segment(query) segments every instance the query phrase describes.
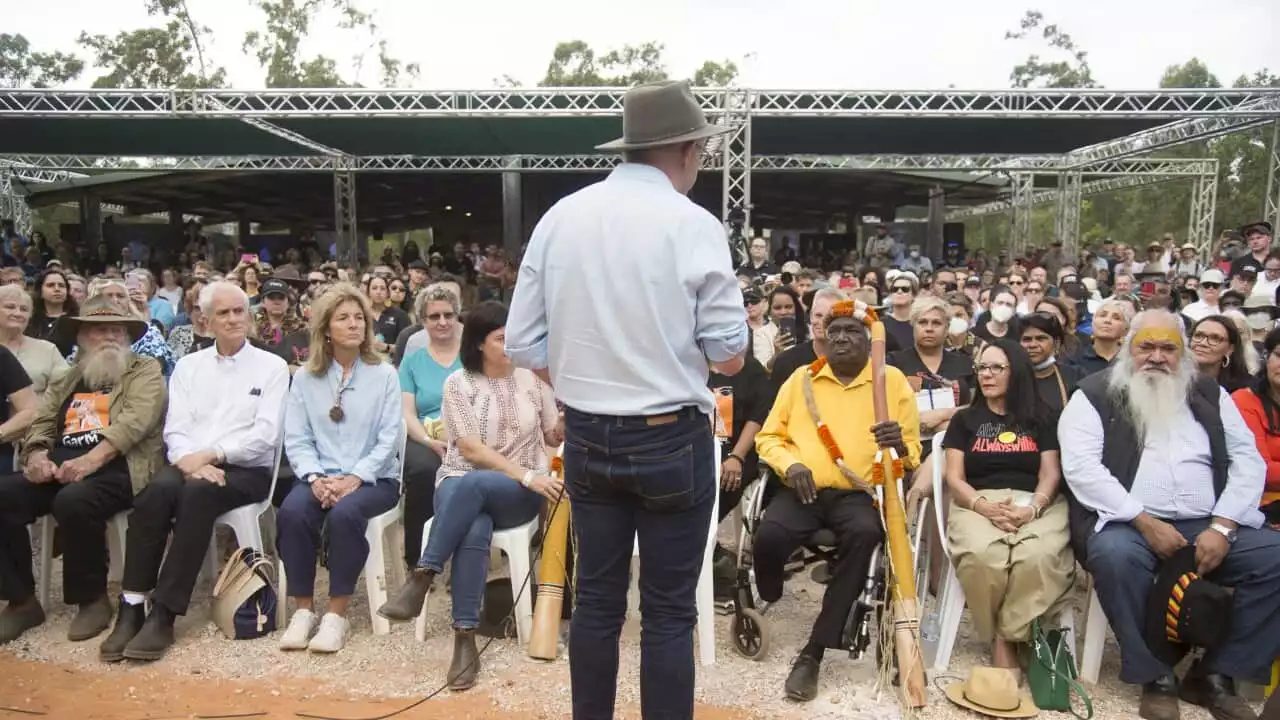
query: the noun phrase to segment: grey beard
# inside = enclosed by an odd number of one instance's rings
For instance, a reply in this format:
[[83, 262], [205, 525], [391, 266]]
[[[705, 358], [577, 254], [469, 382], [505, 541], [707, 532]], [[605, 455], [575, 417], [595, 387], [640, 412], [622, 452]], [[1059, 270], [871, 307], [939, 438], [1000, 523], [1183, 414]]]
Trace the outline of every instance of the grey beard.
[[130, 351], [115, 347], [96, 350], [87, 354], [80, 362], [82, 369], [82, 376], [85, 383], [91, 390], [101, 390], [114, 387], [119, 384], [128, 365]]
[[1192, 379], [1182, 372], [1169, 375], [1137, 371], [1133, 374], [1123, 387], [1125, 413], [1141, 438], [1151, 434], [1164, 435], [1186, 410], [1188, 393]]

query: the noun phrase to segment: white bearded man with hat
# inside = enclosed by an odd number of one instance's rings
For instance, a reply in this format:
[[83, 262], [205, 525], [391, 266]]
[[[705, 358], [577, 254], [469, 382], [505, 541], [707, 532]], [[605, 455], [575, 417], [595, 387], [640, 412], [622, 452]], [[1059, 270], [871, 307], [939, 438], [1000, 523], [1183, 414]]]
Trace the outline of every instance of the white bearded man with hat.
[[[623, 137], [598, 148], [623, 152], [624, 161], [606, 179], [562, 199], [538, 222], [521, 265], [506, 330], [506, 350], [516, 365], [532, 369], [553, 386], [566, 408], [564, 468], [577, 542], [577, 595], [569, 645], [574, 720], [613, 718], [618, 664], [618, 638], [624, 619], [633, 545], [638, 538], [643, 632], [641, 654], [641, 705], [644, 718], [691, 719], [694, 705], [693, 630], [696, 618], [695, 589], [704, 555], [720, 469], [715, 467], [711, 415], [716, 404], [707, 386], [709, 367], [729, 376], [741, 370], [748, 341], [745, 307], [734, 273], [726, 231], [713, 215], [688, 199], [709, 140], [729, 129], [708, 124], [686, 82], [660, 82], [633, 87], [624, 98]], [[730, 455], [725, 464], [742, 462]]]
[[104, 535], [109, 518], [132, 507], [134, 495], [145, 487], [162, 461], [162, 426], [167, 392], [158, 361], [134, 354], [129, 347], [146, 333], [148, 325], [125, 305], [102, 295], [88, 299], [80, 316], [64, 320], [61, 328], [78, 347], [77, 360], [68, 373], [48, 387], [37, 415], [26, 437], [21, 454], [22, 472], [0, 477], [0, 597], [9, 603], [0, 614], [0, 645], [45, 622], [45, 613], [36, 597], [27, 525], [44, 515], [52, 514], [63, 537], [63, 601], [80, 608], [67, 633], [72, 642], [93, 639], [110, 625], [113, 612], [107, 596], [108, 552]]

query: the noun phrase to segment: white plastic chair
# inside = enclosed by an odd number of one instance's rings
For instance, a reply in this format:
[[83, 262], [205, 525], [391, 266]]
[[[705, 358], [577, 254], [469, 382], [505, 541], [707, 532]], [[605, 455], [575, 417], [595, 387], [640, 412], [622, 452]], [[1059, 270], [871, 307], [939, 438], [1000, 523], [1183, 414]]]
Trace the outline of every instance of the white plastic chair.
[[[37, 598], [43, 607], [48, 608], [51, 595], [51, 579], [53, 555], [53, 539], [56, 522], [51, 514], [39, 518], [33, 526], [38, 529], [40, 546], [39, 571], [37, 582]], [[122, 579], [124, 563], [129, 510], [115, 514], [107, 523], [107, 533], [109, 560], [108, 580], [118, 582]]]
[[[493, 531], [490, 549], [503, 551], [508, 559], [513, 596], [515, 600], [515, 613], [518, 643], [526, 645], [531, 637], [533, 617], [532, 597], [537, 579], [529, 574], [532, 568], [531, 545], [540, 520], [536, 517], [529, 522], [514, 528]], [[415, 637], [420, 642], [425, 642], [428, 610], [428, 602], [424, 602], [423, 607], [415, 622]], [[421, 552], [425, 552], [430, 534], [433, 519], [428, 519], [423, 530]], [[567, 512], [569, 507], [565, 504], [559, 511]]]
[[283, 426], [284, 414], [281, 410], [280, 434], [274, 453], [272, 477], [267, 495], [262, 501], [241, 506], [222, 514], [215, 521], [213, 534], [206, 554], [205, 567], [209, 578], [216, 579], [220, 571], [217, 553], [216, 530], [217, 525], [228, 526], [233, 531], [238, 547], [248, 547], [260, 552], [265, 552], [265, 545], [261, 528], [261, 517], [274, 508], [272, 503], [281, 468], [284, 438]]
[[[965, 606], [964, 591], [956, 576], [954, 564], [947, 541], [946, 526], [943, 512], [945, 503], [944, 498], [943, 469], [945, 465], [942, 445], [943, 435], [938, 433], [933, 440], [933, 452], [938, 454], [934, 466], [932, 485], [936, 525], [944, 555], [947, 561], [938, 603], [939, 623], [938, 638], [933, 663], [934, 674], [946, 672], [953, 652]], [[1075, 657], [1076, 641], [1074, 610], [1069, 608], [1064, 611], [1060, 622], [1067, 635], [1068, 647]]]
[[[700, 661], [703, 666], [715, 665], [715, 618], [716, 618], [712, 572], [712, 560], [717, 538], [718, 523], [719, 475], [721, 460], [720, 442], [713, 442], [714, 454], [715, 490], [707, 543], [704, 549], [704, 555], [696, 590], [696, 605], [697, 613], [696, 632]], [[639, 572], [632, 572], [628, 606], [629, 613], [639, 610]], [[633, 546], [633, 561], [638, 566], [639, 550], [638, 535]]]
[[1096, 684], [1098, 680], [1102, 656], [1109, 623], [1102, 609], [1096, 589], [1092, 589], [1090, 593], [1090, 601], [1086, 619], [1085, 638], [1080, 663], [1080, 679], [1087, 683]]
[[[377, 614], [377, 609], [387, 602], [386, 544], [385, 540], [386, 532], [400, 521], [403, 513], [403, 484], [405, 460], [405, 446], [407, 435], [402, 435], [398, 449], [399, 461], [399, 474], [398, 479], [401, 484], [401, 499], [392, 509], [369, 520], [366, 529], [366, 537], [369, 547], [369, 553], [363, 570], [373, 631], [375, 635], [390, 635], [390, 622]], [[283, 560], [277, 560], [279, 587], [277, 608], [278, 624], [283, 628], [287, 622], [287, 581]], [[391, 582], [398, 587], [405, 582], [403, 562], [393, 562]]]

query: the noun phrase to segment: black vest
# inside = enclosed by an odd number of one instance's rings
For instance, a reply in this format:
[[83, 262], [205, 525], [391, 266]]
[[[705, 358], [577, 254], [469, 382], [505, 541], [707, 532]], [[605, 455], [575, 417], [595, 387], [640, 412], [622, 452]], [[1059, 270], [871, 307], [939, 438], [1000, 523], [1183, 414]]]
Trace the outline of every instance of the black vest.
[[[1078, 389], [1093, 406], [1100, 419], [1104, 437], [1102, 464], [1126, 490], [1131, 489], [1144, 449], [1144, 442], [1127, 418], [1125, 413], [1107, 392], [1107, 385], [1112, 369], [1090, 375], [1079, 383]], [[1219, 404], [1221, 389], [1213, 378], [1197, 376], [1189, 397], [1190, 410], [1194, 418], [1206, 431], [1209, 440], [1215, 498], [1220, 496], [1226, 486], [1229, 464], [1224, 427], [1221, 418]], [[1069, 503], [1071, 544], [1077, 560], [1087, 570], [1087, 545], [1098, 519], [1096, 513], [1080, 504], [1064, 484], [1063, 492]]]

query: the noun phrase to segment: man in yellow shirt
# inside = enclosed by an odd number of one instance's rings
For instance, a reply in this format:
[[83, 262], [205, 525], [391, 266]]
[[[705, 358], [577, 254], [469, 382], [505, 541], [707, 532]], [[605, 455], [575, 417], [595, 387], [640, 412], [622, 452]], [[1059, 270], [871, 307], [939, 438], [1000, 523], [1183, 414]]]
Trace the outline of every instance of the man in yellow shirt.
[[[780, 475], [786, 486], [768, 505], [752, 546], [758, 592], [765, 602], [775, 602], [783, 593], [783, 568], [789, 557], [821, 528], [831, 529], [838, 539], [837, 554], [819, 613], [808, 642], [795, 661], [785, 686], [788, 697], [806, 702], [816, 697], [820, 662], [826, 648], [840, 648], [846, 619], [865, 583], [873, 552], [884, 539], [880, 514], [869, 491], [877, 448], [894, 448], [908, 469], [918, 466], [920, 456], [919, 421], [915, 396], [904, 375], [897, 368], [885, 367], [885, 381], [891, 421], [875, 424], [869, 334], [863, 322], [853, 316], [853, 302], [836, 303], [826, 321], [825, 355], [816, 362], [798, 370], [783, 383], [770, 414], [756, 440], [758, 455]], [[829, 433], [825, 443], [819, 429], [818, 419]]]

